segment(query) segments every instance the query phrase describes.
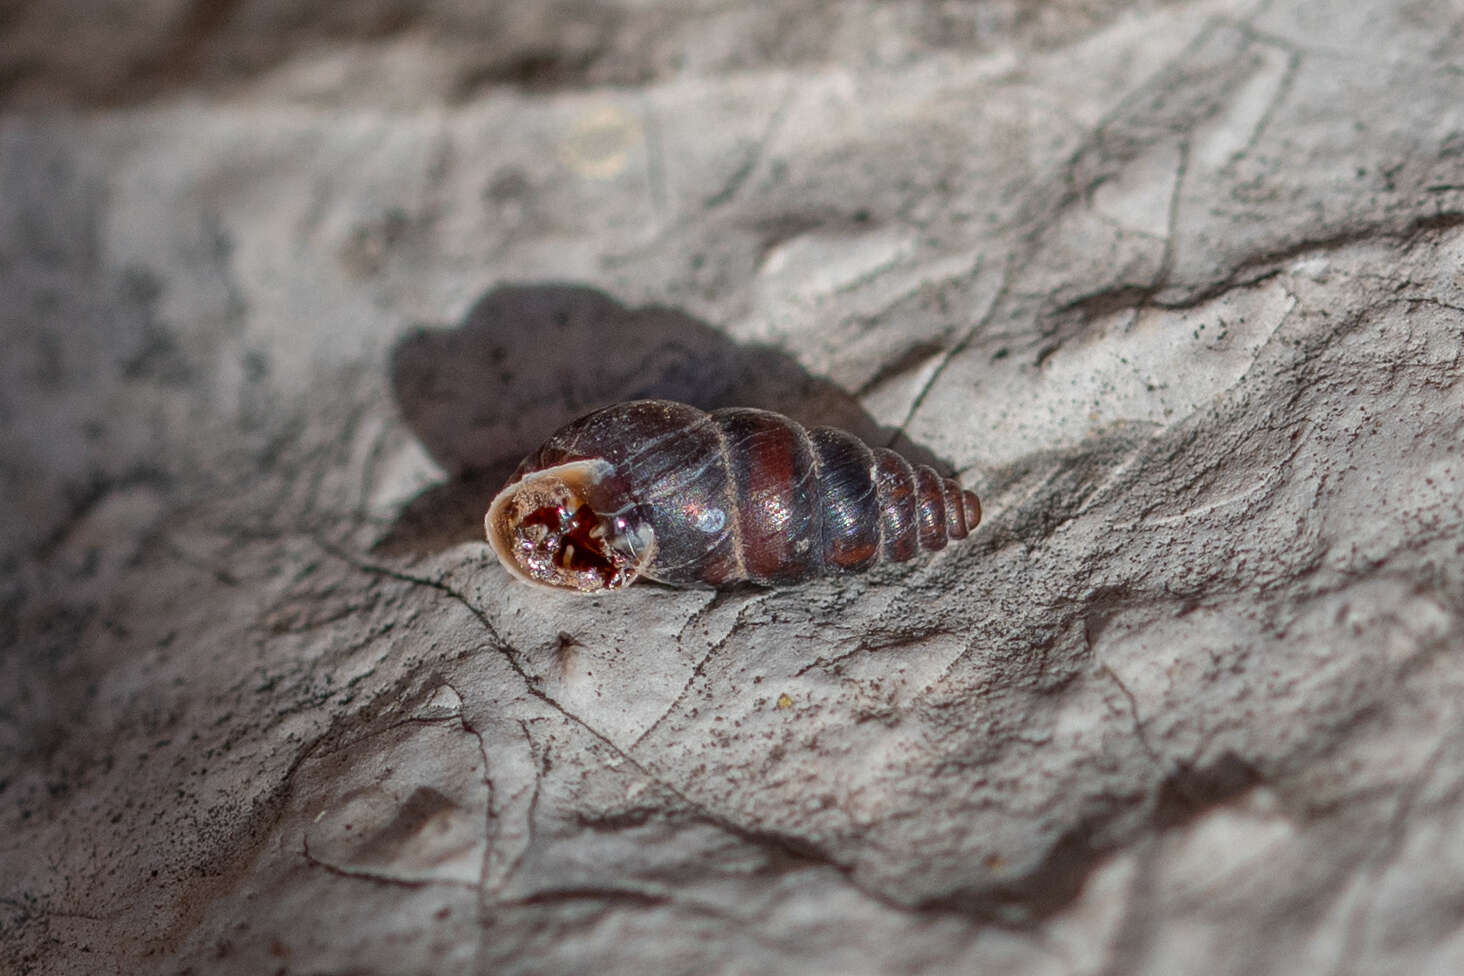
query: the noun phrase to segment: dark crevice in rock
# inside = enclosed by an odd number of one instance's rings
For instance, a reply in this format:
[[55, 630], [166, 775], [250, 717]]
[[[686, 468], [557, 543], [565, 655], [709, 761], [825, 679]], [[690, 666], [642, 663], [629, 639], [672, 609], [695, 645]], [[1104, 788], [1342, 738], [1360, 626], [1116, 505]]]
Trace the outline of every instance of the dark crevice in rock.
[[[1330, 252], [1383, 239], [1405, 249], [1421, 238], [1464, 225], [1464, 212], [1442, 212], [1400, 221], [1382, 221], [1342, 228], [1333, 233], [1302, 238], [1247, 257], [1219, 279], [1171, 299], [1157, 298], [1173, 285], [1163, 281], [1145, 285], [1123, 283], [1076, 298], [1048, 313], [1049, 320], [1085, 322], [1124, 312], [1154, 308], [1169, 311], [1185, 311], [1205, 306], [1233, 290], [1253, 287], [1280, 274], [1283, 266], [1308, 254]], [[1060, 342], [1044, 346], [1037, 354], [1038, 367], [1061, 346]], [[1061, 333], [1060, 328], [1047, 331]]]
[[1263, 782], [1260, 771], [1244, 759], [1232, 753], [1225, 753], [1208, 766], [1182, 766], [1172, 771], [1158, 786], [1150, 821], [1161, 830], [1184, 826], [1206, 812], [1228, 802]]
[[[1019, 875], [968, 887], [921, 903], [920, 910], [953, 913], [995, 926], [1026, 929], [1064, 910], [1081, 894], [1091, 874], [1121, 847], [1145, 832], [1145, 823], [1131, 823], [1130, 813], [1141, 800], [1119, 797], [1107, 809], [1093, 813], [1062, 833], [1033, 867]], [[1183, 827], [1209, 811], [1225, 805], [1262, 782], [1261, 774], [1252, 764], [1228, 752], [1206, 766], [1176, 768], [1152, 791], [1147, 824], [1160, 831]]]

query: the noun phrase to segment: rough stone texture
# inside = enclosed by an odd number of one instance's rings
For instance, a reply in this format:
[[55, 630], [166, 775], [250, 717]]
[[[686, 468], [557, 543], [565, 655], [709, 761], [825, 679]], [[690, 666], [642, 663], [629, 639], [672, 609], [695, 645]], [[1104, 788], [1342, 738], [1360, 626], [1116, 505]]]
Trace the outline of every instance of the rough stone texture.
[[[1456, 2], [669, 3], [433, 4], [70, 0], [8, 6], [0, 42], [0, 484], [0, 970], [19, 973], [1411, 973], [1464, 973], [1464, 12]], [[512, 584], [475, 535], [501, 473], [552, 426], [598, 402], [647, 392], [775, 407], [807, 421], [834, 420], [959, 471], [989, 512], [978, 536], [927, 561], [777, 592], [633, 590], [589, 601]]]

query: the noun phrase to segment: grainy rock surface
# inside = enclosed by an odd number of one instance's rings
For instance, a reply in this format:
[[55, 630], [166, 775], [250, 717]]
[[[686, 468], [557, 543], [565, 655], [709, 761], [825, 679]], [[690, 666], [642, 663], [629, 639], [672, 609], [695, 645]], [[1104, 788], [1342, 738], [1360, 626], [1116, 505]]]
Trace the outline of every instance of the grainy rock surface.
[[[566, 973], [1455, 974], [1464, 971], [1464, 77], [1464, 11], [1454, 2], [581, 3], [360, 2], [331, 4], [74, 1], [18, 4], [4, 13], [0, 184], [0, 970], [19, 973]], [[643, 585], [601, 600], [547, 594], [510, 581], [476, 536], [483, 507], [507, 468], [557, 424], [606, 400], [646, 394], [773, 407], [810, 422], [833, 421], [959, 472], [988, 509], [977, 536], [924, 561], [781, 591], [678, 592]]]

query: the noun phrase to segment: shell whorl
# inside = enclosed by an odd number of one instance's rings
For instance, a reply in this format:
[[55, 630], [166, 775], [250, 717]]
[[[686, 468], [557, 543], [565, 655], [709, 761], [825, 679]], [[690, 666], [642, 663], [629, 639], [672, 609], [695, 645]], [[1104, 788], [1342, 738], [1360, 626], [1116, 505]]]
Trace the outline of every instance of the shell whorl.
[[848, 432], [823, 427], [805, 428], [780, 414], [746, 407], [707, 412], [672, 401], [644, 400], [617, 404], [589, 414], [559, 430], [526, 460], [491, 505], [485, 520], [489, 540], [511, 574], [531, 582], [588, 592], [621, 588], [640, 576], [676, 586], [718, 586], [747, 581], [767, 585], [796, 583], [827, 572], [863, 570], [877, 561], [903, 561], [966, 536], [981, 519], [977, 496], [924, 465], [912, 465], [890, 449], [869, 447]]

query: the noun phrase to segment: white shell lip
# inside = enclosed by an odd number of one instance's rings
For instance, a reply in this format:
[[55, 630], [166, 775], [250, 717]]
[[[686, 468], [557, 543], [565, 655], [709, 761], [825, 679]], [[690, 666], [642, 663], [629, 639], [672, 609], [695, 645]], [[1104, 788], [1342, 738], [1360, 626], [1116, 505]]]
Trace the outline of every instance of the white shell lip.
[[614, 472], [611, 464], [603, 459], [585, 459], [529, 472], [504, 487], [494, 498], [485, 515], [484, 523], [487, 540], [504, 567], [513, 577], [536, 586], [562, 591], [596, 594], [624, 588], [643, 574], [653, 561], [655, 550], [654, 538], [646, 527], [635, 536], [640, 557], [632, 569], [629, 580], [622, 586], [587, 589], [551, 583], [528, 574], [514, 555], [511, 536], [503, 514], [508, 502], [522, 491], [538, 488], [548, 497], [562, 494], [562, 489], [555, 486], [565, 486], [579, 494], [584, 494], [584, 488], [600, 481]]

